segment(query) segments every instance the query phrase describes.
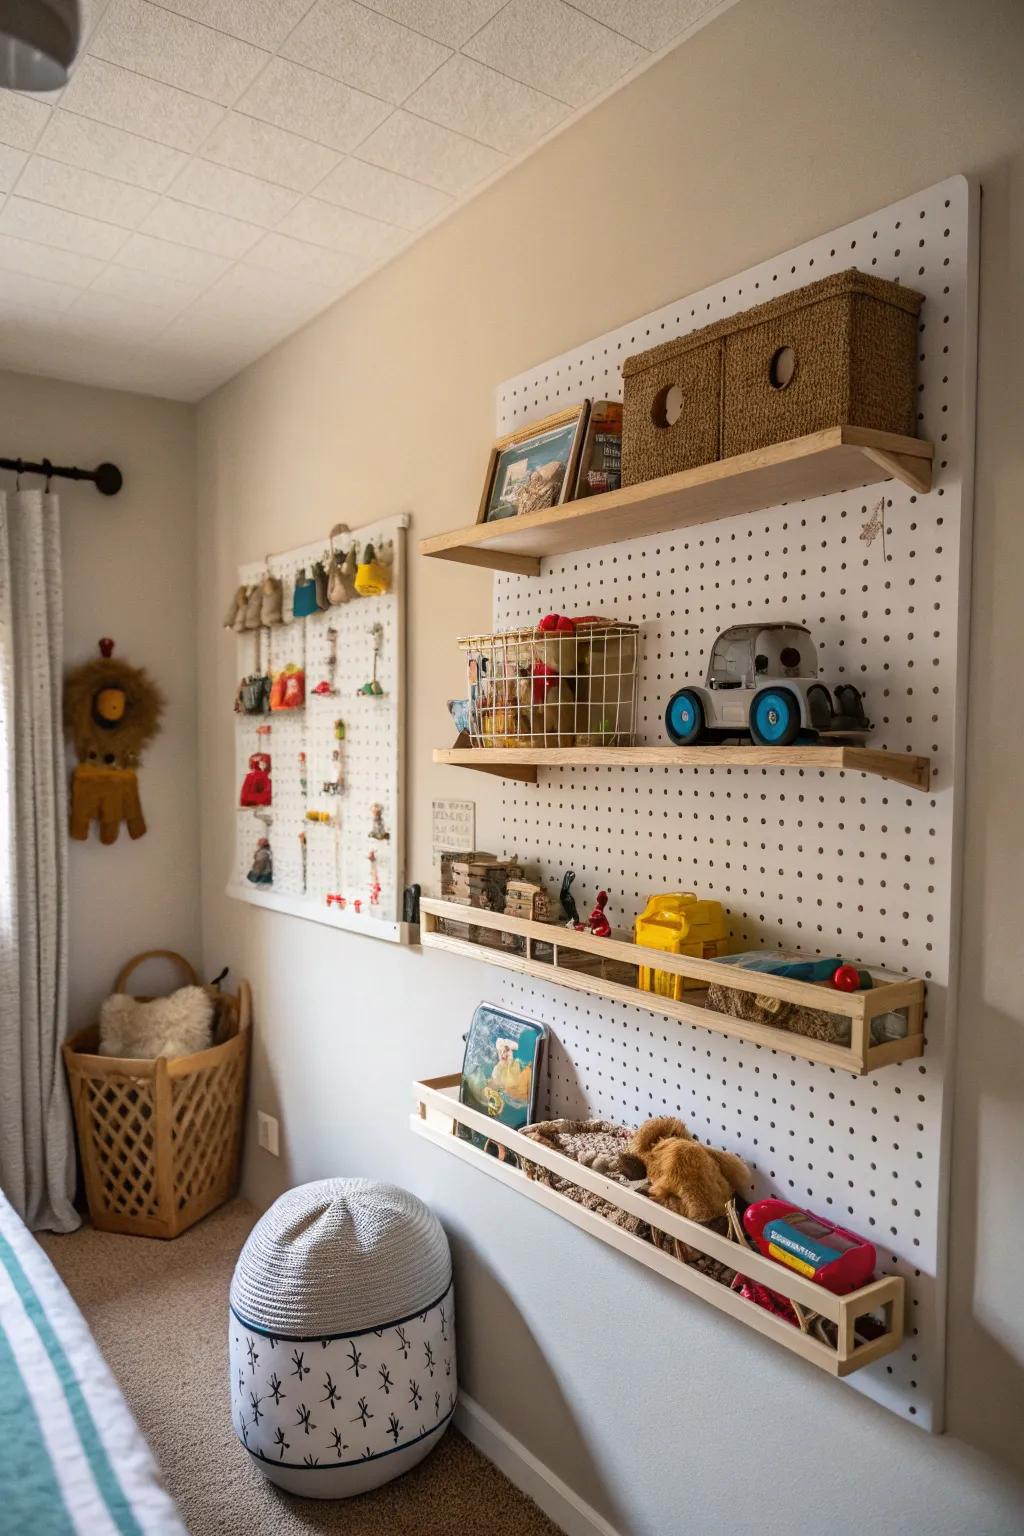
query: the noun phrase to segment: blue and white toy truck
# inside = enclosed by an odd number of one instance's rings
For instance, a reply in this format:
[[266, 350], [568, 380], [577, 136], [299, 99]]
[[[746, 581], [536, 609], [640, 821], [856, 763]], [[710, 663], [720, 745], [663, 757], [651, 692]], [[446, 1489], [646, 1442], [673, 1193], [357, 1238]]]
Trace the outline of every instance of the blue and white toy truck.
[[704, 686], [684, 686], [671, 697], [665, 712], [667, 734], [675, 745], [688, 746], [729, 736], [750, 736], [758, 746], [783, 746], [824, 737], [862, 741], [870, 729], [859, 690], [851, 684], [838, 684], [832, 693], [819, 679], [816, 647], [810, 631], [799, 625], [783, 623], [735, 625], [719, 634], [711, 651]]

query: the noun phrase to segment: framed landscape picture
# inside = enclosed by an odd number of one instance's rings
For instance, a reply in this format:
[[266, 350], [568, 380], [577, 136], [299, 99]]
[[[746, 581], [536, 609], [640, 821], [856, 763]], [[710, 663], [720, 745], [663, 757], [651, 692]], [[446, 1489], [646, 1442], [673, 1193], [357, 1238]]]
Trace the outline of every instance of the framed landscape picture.
[[559, 504], [568, 498], [574, 490], [580, 453], [591, 403], [584, 402], [498, 439], [492, 448], [477, 521], [486, 522], [517, 516]]

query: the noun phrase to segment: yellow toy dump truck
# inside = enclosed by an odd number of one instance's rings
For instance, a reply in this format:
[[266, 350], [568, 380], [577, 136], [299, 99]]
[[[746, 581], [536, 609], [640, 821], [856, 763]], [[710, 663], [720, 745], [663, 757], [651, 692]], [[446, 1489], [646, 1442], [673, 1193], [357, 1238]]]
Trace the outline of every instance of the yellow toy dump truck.
[[[635, 941], [638, 945], [672, 954], [714, 959], [725, 953], [727, 936], [724, 912], [720, 902], [700, 899], [693, 893], [666, 893], [652, 896], [635, 923]], [[697, 980], [645, 966], [639, 966], [639, 988], [679, 1001], [685, 988], [696, 988], [706, 984]]]

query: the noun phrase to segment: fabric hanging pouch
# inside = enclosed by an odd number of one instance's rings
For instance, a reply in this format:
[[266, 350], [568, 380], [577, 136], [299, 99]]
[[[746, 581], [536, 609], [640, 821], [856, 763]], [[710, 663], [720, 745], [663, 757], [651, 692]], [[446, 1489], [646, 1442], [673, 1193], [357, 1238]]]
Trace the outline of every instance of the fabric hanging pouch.
[[257, 715], [266, 713], [269, 707], [271, 680], [266, 673], [255, 673], [244, 679], [240, 686], [239, 695], [241, 711], [248, 715]]
[[303, 618], [314, 614], [319, 611], [317, 600], [316, 587], [314, 580], [307, 576], [305, 568], [301, 568], [296, 578], [293, 596], [293, 613], [296, 618]]
[[312, 568], [312, 577], [314, 585], [316, 601], [316, 606], [319, 611], [324, 611], [329, 607], [327, 577], [323, 561], [316, 561]]
[[292, 663], [274, 676], [270, 694], [270, 712], [281, 712], [301, 708], [305, 702], [305, 672]]
[[246, 774], [241, 787], [239, 805], [246, 808], [267, 807], [272, 804], [271, 758], [268, 754], [256, 753], [249, 758], [249, 770]]
[[337, 524], [330, 532], [330, 553], [327, 568], [327, 600], [330, 605], [337, 606], [349, 601], [351, 593], [343, 575], [343, 562], [334, 547], [334, 539], [336, 535], [347, 531], [345, 524]]
[[225, 615], [224, 628], [235, 630], [240, 610], [242, 614], [244, 623], [244, 614], [247, 602], [247, 589], [244, 585], [237, 588]]
[[250, 590], [247, 597], [244, 621], [244, 626], [247, 631], [255, 630], [261, 627], [263, 595], [261, 582], [256, 582]]
[[362, 596], [383, 595], [389, 591], [391, 583], [391, 573], [387, 565], [379, 559], [372, 544], [367, 544], [355, 575], [355, 591]]
[[261, 622], [263, 626], [269, 627], [279, 624], [283, 621], [283, 589], [281, 580], [267, 571], [261, 586]]

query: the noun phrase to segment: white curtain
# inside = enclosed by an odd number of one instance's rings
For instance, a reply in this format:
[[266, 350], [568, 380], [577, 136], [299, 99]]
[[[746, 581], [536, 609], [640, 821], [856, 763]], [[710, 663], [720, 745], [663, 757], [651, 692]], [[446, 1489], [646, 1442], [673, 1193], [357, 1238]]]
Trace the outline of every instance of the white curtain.
[[71, 1116], [60, 1051], [66, 1024], [67, 931], [67, 861], [66, 780], [62, 733], [62, 657], [63, 623], [58, 500], [55, 496], [34, 490], [0, 497], [0, 1187], [30, 1228], [70, 1231], [80, 1224], [72, 1202], [75, 1166]]

